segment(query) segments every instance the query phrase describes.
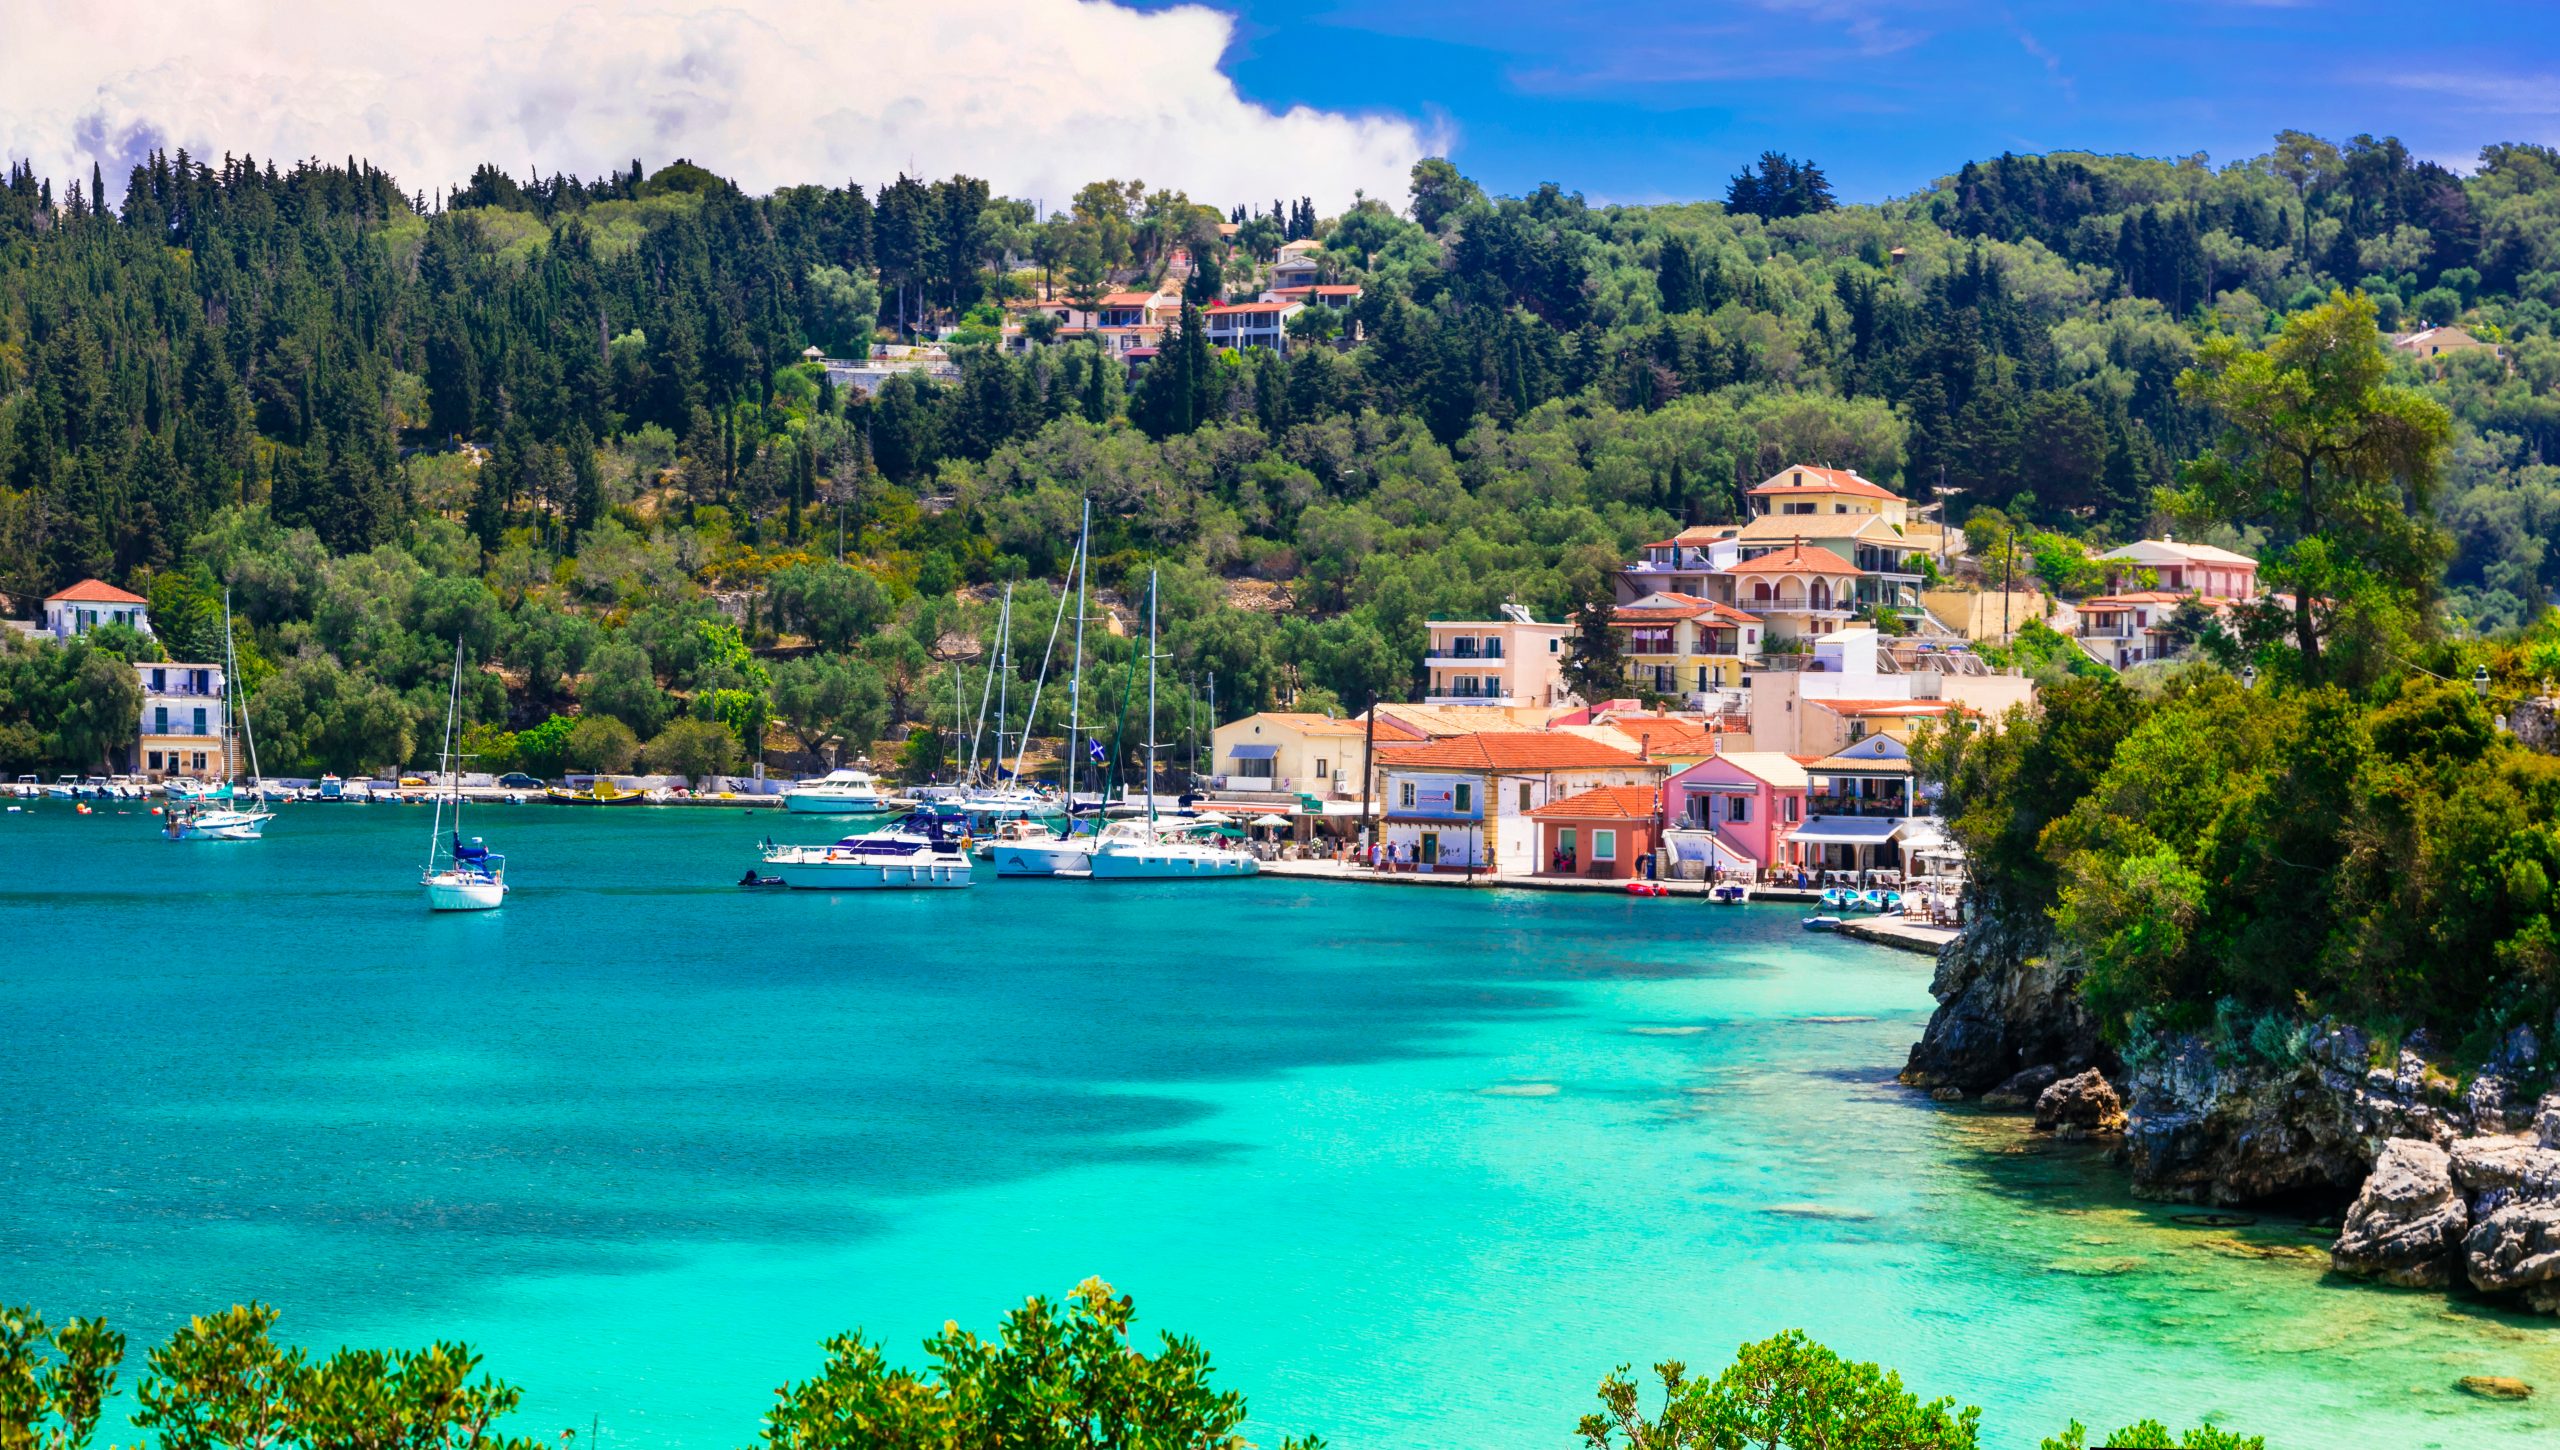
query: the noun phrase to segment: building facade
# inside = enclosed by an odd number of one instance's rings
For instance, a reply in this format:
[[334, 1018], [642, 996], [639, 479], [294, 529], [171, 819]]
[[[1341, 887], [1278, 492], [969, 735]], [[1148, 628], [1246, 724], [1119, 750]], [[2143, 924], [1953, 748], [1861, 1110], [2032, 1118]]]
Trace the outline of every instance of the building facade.
[[134, 665], [143, 691], [136, 767], [153, 780], [179, 776], [210, 779], [226, 775], [231, 767], [227, 733], [227, 680], [222, 666], [196, 663], [151, 663]]
[[124, 624], [147, 636], [151, 634], [147, 599], [94, 578], [83, 580], [43, 600], [41, 632], [59, 641], [74, 638], [107, 623]]
[[1804, 815], [1807, 778], [1804, 766], [1792, 756], [1772, 751], [1746, 751], [1710, 757], [1668, 778], [1662, 795], [1666, 827], [1712, 833], [1718, 843], [1764, 870], [1789, 861], [1786, 844]]
[[1530, 811], [1536, 841], [1537, 875], [1613, 880], [1633, 879], [1641, 874], [1645, 861], [1659, 851], [1661, 831], [1657, 790], [1640, 786], [1605, 786], [1583, 791]]
[[1659, 592], [1618, 608], [1612, 621], [1622, 637], [1628, 681], [1640, 690], [1662, 695], [1703, 695], [1740, 687], [1745, 671], [1761, 657], [1763, 620], [1730, 606], [1694, 596]]
[[1570, 700], [1561, 675], [1565, 645], [1573, 626], [1562, 623], [1541, 623], [1516, 606], [1505, 608], [1503, 618], [1491, 621], [1429, 621], [1424, 663], [1427, 680], [1425, 703], [1431, 705], [1557, 706]]
[[1529, 814], [1549, 802], [1607, 785], [1657, 789], [1666, 772], [1661, 765], [1598, 742], [1563, 733], [1484, 732], [1377, 751], [1383, 800], [1381, 842], [1400, 860], [1441, 869], [1469, 869], [1509, 875], [1529, 875], [1537, 869], [1538, 834]]

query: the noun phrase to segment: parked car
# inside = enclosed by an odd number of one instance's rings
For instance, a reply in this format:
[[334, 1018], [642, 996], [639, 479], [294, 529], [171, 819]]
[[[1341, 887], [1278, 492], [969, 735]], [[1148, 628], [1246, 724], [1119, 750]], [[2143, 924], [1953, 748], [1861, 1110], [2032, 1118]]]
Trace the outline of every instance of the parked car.
[[495, 784], [500, 788], [508, 790], [521, 790], [538, 791], [544, 789], [544, 781], [522, 772], [509, 772], [499, 777]]

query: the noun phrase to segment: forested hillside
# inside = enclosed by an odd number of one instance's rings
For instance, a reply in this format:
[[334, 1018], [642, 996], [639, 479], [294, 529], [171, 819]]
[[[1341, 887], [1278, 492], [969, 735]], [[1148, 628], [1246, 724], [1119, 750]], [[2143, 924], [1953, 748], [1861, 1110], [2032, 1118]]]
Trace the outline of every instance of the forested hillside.
[[[2452, 539], [2438, 628], [2521, 628], [2560, 586], [2560, 155], [2539, 146], [2492, 146], [2465, 177], [2366, 137], [2342, 146], [2291, 133], [2242, 164], [2071, 156], [1993, 159], [1881, 206], [1832, 206], [1816, 170], [1772, 155], [1721, 204], [1598, 208], [1559, 188], [1489, 199], [1445, 162], [1423, 162], [1401, 212], [1373, 199], [1328, 219], [1306, 201], [1205, 205], [1134, 182], [1097, 182], [1048, 220], [967, 178], [747, 194], [695, 165], [517, 182], [490, 169], [439, 195], [365, 165], [154, 157], [106, 208], [104, 177], [55, 182], [15, 169], [0, 196], [0, 589], [19, 607], [92, 573], [150, 595], [169, 650], [205, 654], [223, 587], [248, 626], [259, 722], [286, 767], [378, 767], [416, 754], [454, 634], [492, 667], [473, 691], [484, 756], [559, 767], [570, 715], [616, 718], [644, 740], [681, 717], [723, 722], [743, 746], [863, 747], [952, 704], [951, 662], [976, 656], [996, 585], [1017, 580], [1017, 639], [1046, 632], [1082, 498], [1094, 502], [1096, 583], [1123, 600], [1161, 565], [1171, 677], [1216, 694], [1222, 717], [1292, 697], [1311, 709], [1411, 691], [1428, 616], [1477, 616], [1512, 598], [1554, 618], [1642, 541], [1735, 513], [1738, 484], [1792, 462], [1832, 463], [2044, 533], [2112, 543], [2159, 526], [2157, 497], [2217, 429], [2175, 383], [2213, 331], [2255, 340], [2340, 287], [2369, 293], [2385, 329], [2458, 322], [2502, 350], [2399, 368], [2453, 411], [2457, 443], [2433, 507]], [[1313, 234], [1324, 276], [1366, 289], [1287, 358], [1211, 352], [1194, 316], [1134, 379], [1083, 341], [997, 349], [1000, 299], [1042, 289], [1087, 299], [1191, 257], [1193, 300], [1246, 287], [1283, 237]], [[891, 382], [875, 401], [837, 394], [799, 354], [957, 325], [958, 383]], [[0, 767], [76, 754], [19, 683], [0, 682]], [[2234, 542], [2281, 553], [2287, 521], [2229, 517]], [[1115, 701], [1131, 645], [1106, 637], [1100, 698]], [[1038, 643], [1014, 653], [1027, 693]]]

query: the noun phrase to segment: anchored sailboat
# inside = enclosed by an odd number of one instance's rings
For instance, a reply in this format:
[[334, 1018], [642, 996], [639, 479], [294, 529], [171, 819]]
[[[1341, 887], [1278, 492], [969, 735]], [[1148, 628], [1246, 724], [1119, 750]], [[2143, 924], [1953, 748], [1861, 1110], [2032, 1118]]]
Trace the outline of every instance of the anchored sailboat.
[[237, 727], [248, 748], [251, 767], [247, 789], [238, 784], [237, 761], [232, 751], [234, 712], [241, 691], [227, 590], [224, 601], [224, 783], [217, 793], [201, 794], [183, 803], [171, 800], [163, 831], [170, 840], [216, 840], [237, 841], [262, 839], [263, 827], [273, 819], [273, 813], [256, 809], [253, 803], [247, 810], [214, 803], [253, 799], [258, 777], [253, 733], [244, 703], [236, 708]]
[[1149, 590], [1147, 767], [1144, 827], [1135, 821], [1116, 822], [1102, 833], [1090, 856], [1090, 871], [1095, 880], [1155, 878], [1198, 879], [1257, 875], [1259, 862], [1249, 853], [1160, 828], [1156, 815], [1157, 757], [1157, 665], [1158, 583], [1151, 569]]
[[[461, 830], [464, 800], [459, 783], [458, 758], [453, 750], [463, 643], [458, 637], [441, 757], [447, 790], [437, 797], [425, 869], [421, 877], [430, 911], [486, 910], [502, 906], [508, 889], [504, 880], [505, 858], [490, 851], [478, 837], [465, 839]], [[452, 807], [451, 836], [447, 840], [443, 818], [448, 796]]]

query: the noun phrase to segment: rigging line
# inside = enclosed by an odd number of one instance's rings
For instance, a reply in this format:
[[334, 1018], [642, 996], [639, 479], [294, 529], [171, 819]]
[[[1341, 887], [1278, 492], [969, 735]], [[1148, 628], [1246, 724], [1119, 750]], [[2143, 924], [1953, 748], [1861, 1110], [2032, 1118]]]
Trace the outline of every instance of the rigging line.
[[[1053, 622], [1053, 628], [1044, 651], [1042, 663], [1025, 720], [1013, 772], [1016, 785], [1020, 783], [1023, 766], [1027, 757], [1028, 743], [1056, 643], [1062, 630], [1068, 598], [1062, 586], [1057, 615]], [[1085, 546], [1080, 538], [1072, 566], [1081, 563]]]

